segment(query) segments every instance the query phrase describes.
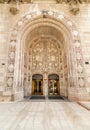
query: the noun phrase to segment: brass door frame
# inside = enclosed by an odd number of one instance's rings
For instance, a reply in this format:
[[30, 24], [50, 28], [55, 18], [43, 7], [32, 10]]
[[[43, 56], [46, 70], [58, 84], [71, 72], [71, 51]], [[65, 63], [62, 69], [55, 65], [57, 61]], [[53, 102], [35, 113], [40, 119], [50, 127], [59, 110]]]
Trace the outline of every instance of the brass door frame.
[[49, 86], [50, 88], [49, 84], [50, 80], [52, 80], [53, 81], [52, 86], [52, 96], [55, 95], [54, 89], [55, 85], [54, 87], [54, 81], [56, 80], [57, 84], [57, 91], [58, 91], [57, 95], [60, 95], [59, 89], [60, 91], [59, 84], [59, 78], [58, 80], [55, 79], [48, 79], [48, 95], [50, 95], [49, 90]]

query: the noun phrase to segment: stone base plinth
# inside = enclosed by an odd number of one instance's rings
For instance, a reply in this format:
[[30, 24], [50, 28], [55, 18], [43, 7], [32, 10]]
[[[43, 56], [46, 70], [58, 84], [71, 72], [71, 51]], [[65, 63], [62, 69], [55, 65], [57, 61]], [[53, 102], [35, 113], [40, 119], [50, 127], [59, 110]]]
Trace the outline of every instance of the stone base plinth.
[[23, 99], [24, 95], [23, 93], [25, 92], [21, 91], [19, 92], [15, 92], [17, 93], [12, 94], [12, 92], [3, 92], [2, 96], [1, 94], [0, 97], [0, 102], [4, 102], [15, 101], [19, 101]]
[[18, 91], [20, 92], [15, 92], [14, 97], [14, 101], [19, 101], [23, 100], [24, 96], [24, 91]]

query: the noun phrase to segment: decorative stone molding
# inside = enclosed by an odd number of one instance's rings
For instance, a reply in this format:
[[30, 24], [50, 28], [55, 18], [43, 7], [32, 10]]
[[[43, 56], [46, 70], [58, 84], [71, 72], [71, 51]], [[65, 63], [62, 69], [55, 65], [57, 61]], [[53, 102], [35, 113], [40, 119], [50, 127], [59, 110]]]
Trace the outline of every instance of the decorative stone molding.
[[[43, 0], [42, 1], [40, 0], [41, 1], [35, 0], [0, 0], [0, 3], [5, 3], [12, 4], [21, 3], [19, 4], [30, 3], [28, 4], [33, 3], [49, 3], [54, 4], [52, 3], [56, 4], [54, 3], [60, 3], [60, 4], [64, 2], [65, 3], [67, 4], [68, 3], [73, 1], [74, 3], [74, 0]], [[84, 0], [75, 0], [76, 1], [80, 3], [84, 2], [85, 3], [89, 3], [90, 1]]]
[[79, 7], [78, 3], [76, 3], [70, 2], [69, 4], [70, 12], [74, 15], [78, 14], [80, 10]]

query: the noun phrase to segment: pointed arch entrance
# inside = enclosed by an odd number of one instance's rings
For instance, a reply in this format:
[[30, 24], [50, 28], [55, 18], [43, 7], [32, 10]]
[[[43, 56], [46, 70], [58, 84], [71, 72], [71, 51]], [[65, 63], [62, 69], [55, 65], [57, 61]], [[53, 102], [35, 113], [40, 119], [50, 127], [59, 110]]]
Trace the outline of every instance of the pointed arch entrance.
[[[59, 76], [61, 80], [59, 81], [60, 83], [60, 94], [64, 96], [68, 96], [69, 99], [74, 100], [81, 100], [86, 93], [85, 90], [85, 84], [83, 64], [79, 34], [78, 30], [76, 28], [72, 22], [62, 14], [61, 13], [52, 11], [46, 10], [43, 11], [40, 11], [33, 13], [25, 15], [15, 26], [10, 38], [9, 56], [8, 65], [7, 78], [7, 82], [6, 91], [10, 91], [13, 95], [14, 96], [14, 100], [18, 100], [23, 98], [24, 96], [23, 87], [27, 86], [28, 95], [32, 95], [32, 75], [36, 73], [42, 73], [43, 77], [43, 82], [44, 86], [43, 93], [46, 97], [48, 94], [48, 74], [51, 73], [57, 73]], [[40, 59], [39, 53], [43, 52], [42, 51], [42, 48], [38, 50], [37, 48], [34, 53], [38, 52], [38, 54], [34, 58], [33, 53], [33, 46], [41, 45], [39, 44], [42, 43], [41, 46], [46, 46], [48, 42], [52, 47], [48, 47], [53, 49], [48, 49], [48, 53], [45, 52]], [[48, 54], [50, 54], [46, 57], [48, 60], [47, 64], [45, 64], [46, 59], [43, 59], [43, 55], [47, 55]], [[83, 93], [82, 96], [80, 94], [81, 88]], [[42, 17], [45, 13], [46, 17]], [[56, 50], [54, 46], [56, 46]], [[58, 52], [56, 55], [56, 51]], [[44, 60], [44, 65], [43, 63]]]

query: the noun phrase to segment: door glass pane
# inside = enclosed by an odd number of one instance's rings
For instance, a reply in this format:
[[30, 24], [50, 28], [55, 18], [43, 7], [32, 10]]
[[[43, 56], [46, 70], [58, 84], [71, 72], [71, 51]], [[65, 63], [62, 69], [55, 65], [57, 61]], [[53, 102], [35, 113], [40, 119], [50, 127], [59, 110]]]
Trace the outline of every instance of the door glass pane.
[[58, 86], [59, 80], [59, 76], [55, 74], [51, 74], [53, 75], [49, 75], [48, 78], [48, 82], [49, 92], [48, 90], [50, 96], [51, 95], [58, 95], [59, 93], [58, 89], [59, 91], [58, 87], [60, 86]]

